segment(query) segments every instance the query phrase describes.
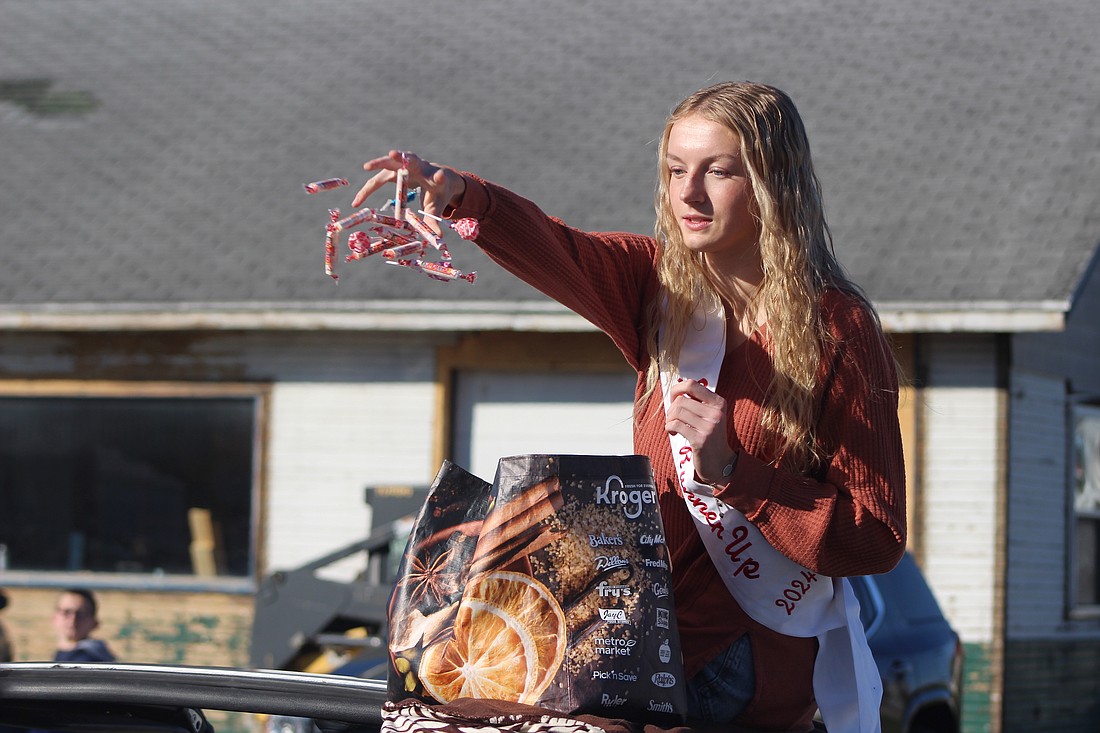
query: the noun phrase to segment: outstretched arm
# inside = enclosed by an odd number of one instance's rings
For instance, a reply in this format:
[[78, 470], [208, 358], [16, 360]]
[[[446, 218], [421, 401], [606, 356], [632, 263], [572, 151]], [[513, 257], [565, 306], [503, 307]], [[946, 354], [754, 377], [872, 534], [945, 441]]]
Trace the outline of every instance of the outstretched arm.
[[643, 363], [641, 337], [648, 318], [647, 306], [658, 284], [653, 270], [657, 244], [650, 238], [625, 232], [592, 233], [576, 229], [543, 212], [536, 204], [509, 190], [469, 174], [429, 162], [413, 154], [394, 151], [364, 164], [364, 169], [376, 172], [354, 197], [352, 204], [359, 207], [370, 195], [394, 180], [403, 168], [410, 188], [420, 187], [428, 224], [437, 226], [431, 216], [479, 219], [479, 233], [473, 241], [491, 258], [514, 275], [593, 323], [610, 336], [633, 367], [640, 368]]

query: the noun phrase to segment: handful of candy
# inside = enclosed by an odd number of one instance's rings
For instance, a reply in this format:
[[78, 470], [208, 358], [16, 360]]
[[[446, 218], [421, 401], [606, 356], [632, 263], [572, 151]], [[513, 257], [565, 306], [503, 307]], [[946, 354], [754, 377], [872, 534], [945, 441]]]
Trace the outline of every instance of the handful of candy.
[[[476, 278], [477, 272], [465, 273], [455, 268], [446, 242], [426, 224], [422, 216], [447, 224], [463, 239], [472, 240], [478, 236], [479, 226], [477, 219], [461, 219], [452, 222], [408, 207], [418, 196], [419, 190], [408, 191], [406, 167], [398, 170], [395, 196], [379, 209], [364, 207], [341, 219], [340, 209], [329, 209], [329, 222], [326, 226], [325, 249], [325, 272], [336, 282], [335, 263], [341, 232], [352, 230], [347, 243], [351, 254], [345, 255], [345, 262], [352, 262], [380, 253], [386, 263], [418, 271], [433, 279], [445, 282], [460, 280], [472, 283]], [[347, 186], [350, 182], [344, 178], [333, 178], [304, 184], [307, 194], [314, 194]], [[424, 259], [429, 250], [437, 255], [439, 260]], [[385, 212], [392, 208], [392, 215]]]

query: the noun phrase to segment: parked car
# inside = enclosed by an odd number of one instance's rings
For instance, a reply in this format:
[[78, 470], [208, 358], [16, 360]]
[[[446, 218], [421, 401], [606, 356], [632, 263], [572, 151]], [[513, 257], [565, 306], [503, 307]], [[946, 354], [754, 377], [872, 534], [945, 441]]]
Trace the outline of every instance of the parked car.
[[945, 617], [914, 559], [907, 552], [897, 567], [887, 574], [853, 578], [853, 587], [860, 602], [862, 622], [867, 631], [869, 645], [883, 681], [883, 696], [881, 710], [883, 733], [958, 733], [960, 728], [963, 652], [960, 639]]

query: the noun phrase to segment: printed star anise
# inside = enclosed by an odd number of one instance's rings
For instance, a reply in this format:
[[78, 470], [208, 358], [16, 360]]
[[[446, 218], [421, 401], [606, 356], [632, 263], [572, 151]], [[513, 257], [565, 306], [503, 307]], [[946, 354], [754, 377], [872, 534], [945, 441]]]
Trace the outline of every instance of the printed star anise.
[[423, 555], [414, 556], [402, 584], [409, 587], [409, 597], [413, 605], [420, 607], [437, 607], [445, 602], [447, 598], [456, 593], [460, 588], [457, 575], [457, 569], [450, 567], [452, 549], [443, 543], [426, 549]]

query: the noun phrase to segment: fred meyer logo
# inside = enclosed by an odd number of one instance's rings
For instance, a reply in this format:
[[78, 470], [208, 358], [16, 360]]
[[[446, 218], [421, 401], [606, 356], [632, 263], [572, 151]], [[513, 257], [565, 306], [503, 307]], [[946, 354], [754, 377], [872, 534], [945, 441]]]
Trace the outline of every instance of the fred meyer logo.
[[596, 490], [596, 504], [614, 505], [622, 506], [625, 516], [629, 519], [636, 519], [641, 515], [644, 505], [657, 503], [657, 492], [652, 489], [627, 489], [619, 476], [613, 475], [607, 478], [604, 486]]

